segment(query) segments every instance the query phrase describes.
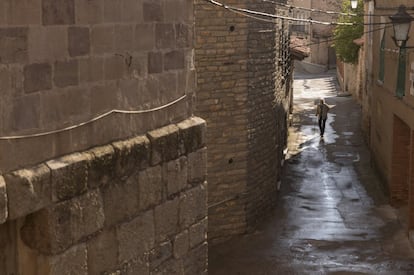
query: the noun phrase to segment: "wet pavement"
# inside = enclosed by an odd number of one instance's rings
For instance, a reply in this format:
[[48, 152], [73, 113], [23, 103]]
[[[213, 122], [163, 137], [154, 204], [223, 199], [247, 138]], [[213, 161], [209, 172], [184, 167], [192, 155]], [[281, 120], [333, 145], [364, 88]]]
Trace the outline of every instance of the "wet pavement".
[[[295, 75], [294, 90], [294, 113], [289, 134], [289, 150], [283, 170], [282, 184], [278, 196], [277, 204], [272, 214], [254, 233], [235, 238], [225, 243], [209, 248], [209, 274], [334, 274], [414, 274], [414, 251], [411, 247], [407, 237], [404, 210], [392, 208], [388, 203], [383, 186], [370, 166], [370, 156], [360, 129], [360, 108], [350, 96], [344, 96], [337, 92], [335, 75], [331, 72], [320, 75]], [[315, 99], [324, 98], [327, 104], [332, 107], [327, 122], [324, 139], [320, 137], [315, 114]]]

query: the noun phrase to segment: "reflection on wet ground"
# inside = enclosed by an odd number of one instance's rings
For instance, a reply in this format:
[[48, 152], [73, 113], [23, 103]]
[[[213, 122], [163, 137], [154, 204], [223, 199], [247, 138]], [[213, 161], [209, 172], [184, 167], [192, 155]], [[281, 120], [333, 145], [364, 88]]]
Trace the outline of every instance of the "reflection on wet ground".
[[[351, 97], [338, 96], [334, 76], [330, 73], [322, 75], [297, 75], [294, 85], [294, 114], [289, 135], [289, 151], [284, 168], [281, 189], [278, 195], [278, 203], [271, 217], [254, 233], [233, 239], [223, 244], [210, 248], [209, 257], [209, 274], [399, 274], [414, 274], [414, 253], [408, 241], [404, 221], [399, 218], [399, 212], [389, 205], [381, 184], [370, 166], [370, 157], [359, 128], [360, 123], [360, 109]], [[315, 100], [322, 98], [332, 107], [327, 121], [325, 137], [320, 137], [315, 115]]]

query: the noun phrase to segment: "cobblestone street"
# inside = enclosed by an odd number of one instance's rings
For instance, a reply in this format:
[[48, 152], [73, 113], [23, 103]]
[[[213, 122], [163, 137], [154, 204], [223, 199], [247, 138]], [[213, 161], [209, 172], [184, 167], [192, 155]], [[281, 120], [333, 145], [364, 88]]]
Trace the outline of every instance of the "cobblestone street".
[[[414, 252], [409, 243], [406, 231], [406, 211], [394, 208], [390, 206], [381, 183], [371, 167], [369, 151], [364, 141], [360, 126], [360, 108], [351, 97], [337, 92], [336, 78], [333, 72], [320, 75], [296, 74], [294, 84], [294, 111], [289, 134], [289, 150], [283, 170], [284, 174], [274, 211], [256, 231], [243, 237], [238, 237], [209, 249], [209, 274], [336, 274], [414, 274]], [[331, 106], [324, 139], [320, 137], [315, 114], [315, 99], [324, 98], [327, 104]]]

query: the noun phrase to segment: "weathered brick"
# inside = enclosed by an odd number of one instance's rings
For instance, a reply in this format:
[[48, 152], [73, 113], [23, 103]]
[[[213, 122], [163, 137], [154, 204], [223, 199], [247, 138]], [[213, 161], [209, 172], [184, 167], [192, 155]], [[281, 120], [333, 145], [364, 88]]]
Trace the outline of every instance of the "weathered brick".
[[32, 64], [24, 66], [24, 90], [28, 93], [43, 90], [51, 89], [52, 85], [51, 74], [52, 76], [50, 64], [46, 63], [41, 63], [37, 64]]
[[201, 182], [205, 180], [206, 179], [207, 171], [207, 150], [206, 148], [202, 148], [195, 152], [189, 154], [188, 157], [188, 179], [190, 183]]
[[143, 215], [139, 216], [131, 221], [127, 223], [120, 225], [117, 229], [117, 235], [119, 246], [119, 262], [126, 262], [131, 260], [140, 258], [146, 253], [150, 251], [154, 246], [155, 242], [154, 229], [154, 224], [153, 211], [146, 211]]
[[192, 248], [202, 243], [207, 241], [207, 218], [206, 218], [201, 221], [191, 226], [189, 230], [189, 239], [190, 247]]
[[79, 81], [79, 70], [78, 61], [76, 60], [72, 60], [68, 61], [58, 61], [55, 63], [54, 70], [54, 81], [55, 85], [59, 87], [63, 87], [75, 85], [78, 85]]
[[103, 0], [90, 0], [86, 1], [82, 0], [75, 0], [75, 9], [76, 23], [81, 25], [94, 24], [102, 23], [103, 21], [103, 14], [104, 4]]
[[114, 44], [115, 46], [114, 37], [114, 26], [112, 25], [103, 25], [105, 26], [97, 25], [99, 26], [94, 26], [91, 31], [91, 38], [90, 38], [92, 53], [97, 54], [112, 53], [114, 50]]
[[185, 61], [184, 52], [182, 51], [172, 51], [170, 52], [166, 52], [164, 55], [164, 70], [171, 70], [184, 69]]
[[80, 83], [100, 81], [104, 79], [104, 58], [100, 57], [90, 57], [92, 58], [83, 59], [79, 60], [79, 67]]
[[110, 145], [95, 147], [88, 151], [90, 153], [94, 156], [90, 162], [88, 177], [88, 188], [90, 189], [98, 187], [102, 185], [108, 184], [115, 176], [116, 161], [115, 156], [115, 152], [114, 148]]
[[173, 254], [176, 259], [184, 258], [189, 250], [190, 246], [189, 238], [189, 234], [188, 230], [184, 230], [184, 231], [176, 235], [175, 239], [174, 237], [173, 248]]
[[63, 253], [59, 255], [53, 256], [49, 258], [50, 266], [50, 271], [48, 274], [52, 275], [73, 274], [82, 275], [86, 275], [91, 274], [88, 272], [87, 259], [87, 248], [85, 244], [80, 244], [75, 246], [74, 246], [69, 249]]
[[0, 28], [0, 59], [2, 63], [15, 63], [26, 62], [28, 55], [28, 29], [21, 27], [14, 27], [12, 28]]
[[69, 27], [68, 32], [68, 48], [70, 56], [74, 57], [86, 55], [90, 53], [90, 43], [89, 28], [83, 27]]
[[144, 136], [138, 136], [128, 140], [115, 142], [112, 144], [114, 148], [116, 156], [116, 167], [117, 175], [121, 178], [131, 174], [136, 171], [144, 169], [148, 166], [150, 149], [149, 148], [150, 144], [148, 138]]
[[56, 201], [68, 199], [85, 192], [87, 188], [89, 164], [92, 158], [90, 154], [84, 153], [75, 153], [60, 158], [48, 161], [47, 164], [51, 170], [52, 182], [52, 189], [53, 201]]
[[8, 3], [8, 20], [9, 24], [16, 25], [31, 25], [29, 24], [37, 25], [41, 23], [41, 6], [40, 4], [41, 0], [22, 0], [20, 1], [3, 1]]
[[162, 5], [160, 0], [154, 0], [150, 1], [146, 0], [143, 4], [143, 9], [144, 21], [162, 21], [164, 16], [163, 13]]
[[181, 191], [187, 187], [187, 175], [188, 167], [187, 158], [183, 156], [176, 160], [173, 160], [167, 163], [166, 175], [165, 176], [167, 183], [167, 195], [170, 196], [176, 194]]
[[156, 207], [154, 211], [155, 227], [155, 234], [157, 242], [167, 240], [165, 239], [169, 238], [178, 231], [178, 211], [179, 199], [175, 197], [175, 199], [167, 201]]
[[187, 228], [199, 220], [205, 218], [207, 215], [207, 193], [206, 189], [204, 185], [200, 185], [189, 190], [182, 194], [180, 198], [180, 206], [179, 210], [180, 216], [179, 220], [180, 226], [183, 229]]
[[157, 271], [157, 267], [159, 266], [169, 258], [172, 256], [172, 245], [171, 241], [168, 241], [161, 243], [151, 251], [149, 255], [149, 259], [150, 269], [152, 272]]
[[104, 76], [105, 80], [118, 80], [122, 78], [126, 70], [127, 64], [131, 61], [129, 55], [114, 55], [116, 56], [106, 57], [104, 60]]
[[149, 74], [156, 73], [161, 73], [163, 70], [163, 54], [160, 52], [151, 52], [149, 53], [148, 54], [148, 72]]
[[31, 26], [28, 37], [29, 42], [28, 42], [30, 46], [28, 50], [29, 54], [29, 61], [32, 63], [38, 63], [48, 61], [60, 60], [67, 57], [68, 41], [67, 28], [64, 26]]
[[174, 48], [175, 46], [176, 41], [174, 25], [172, 24], [164, 23], [160, 23], [155, 25], [155, 39], [157, 48], [159, 49]]
[[39, 94], [31, 94], [33, 95], [28, 95], [18, 98], [13, 101], [12, 108], [12, 113], [11, 118], [13, 119], [9, 122], [11, 126], [10, 126], [13, 130], [34, 129], [39, 127], [40, 105], [40, 98]]
[[198, 117], [192, 117], [177, 124], [179, 129], [180, 147], [180, 154], [188, 154], [194, 152], [202, 147], [206, 145], [206, 122], [202, 119]]
[[106, 226], [110, 226], [115, 225], [133, 217], [138, 215], [140, 209], [139, 208], [138, 179], [136, 175], [133, 175], [124, 182], [120, 182], [111, 184], [103, 188], [103, 195], [105, 215], [105, 222]]
[[136, 50], [142, 51], [147, 50], [153, 50], [155, 47], [155, 25], [150, 23], [146, 23], [144, 24], [137, 24], [135, 30], [135, 46]]
[[163, 161], [167, 161], [178, 158], [178, 127], [174, 125], [169, 125], [162, 128], [152, 131], [148, 132], [148, 137], [151, 143], [151, 162], [150, 160], [151, 165], [155, 165]]
[[44, 25], [54, 25], [75, 24], [75, 11], [74, 0], [42, 0], [42, 21]]
[[8, 216], [8, 199], [6, 187], [6, 182], [5, 182], [3, 177], [1, 175], [0, 178], [0, 224], [4, 223], [7, 220]]
[[105, 271], [113, 269], [117, 266], [118, 245], [115, 230], [102, 230], [96, 237], [87, 242], [88, 262], [88, 270], [89, 274], [101, 274]]
[[139, 172], [139, 201], [140, 209], [146, 209], [153, 206], [157, 205], [161, 202], [163, 198], [163, 194], [165, 187], [162, 179], [161, 168], [159, 165], [154, 167], [150, 167], [144, 170]]
[[104, 220], [103, 206], [102, 199], [98, 190], [96, 190], [73, 199], [62, 202], [43, 209], [27, 216], [21, 231], [21, 235], [22, 239], [26, 245], [46, 255], [57, 254], [61, 253], [74, 244], [103, 228]]
[[25, 216], [47, 206], [52, 203], [52, 192], [50, 170], [46, 165], [42, 164], [43, 165], [36, 166], [30, 169], [23, 169], [4, 175], [8, 187], [7, 190], [8, 194], [9, 216], [10, 219], [14, 219]]

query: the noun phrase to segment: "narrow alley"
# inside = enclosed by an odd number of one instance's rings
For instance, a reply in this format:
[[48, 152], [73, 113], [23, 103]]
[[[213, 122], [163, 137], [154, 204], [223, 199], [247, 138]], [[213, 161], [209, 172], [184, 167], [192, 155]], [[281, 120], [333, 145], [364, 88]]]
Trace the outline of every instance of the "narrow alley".
[[[407, 239], [404, 209], [397, 210], [390, 206], [382, 186], [371, 166], [369, 153], [360, 129], [360, 108], [351, 97], [337, 92], [335, 74], [329, 72], [322, 75], [296, 74], [294, 84], [294, 111], [289, 136], [289, 150], [283, 170], [284, 174], [277, 200], [277, 204], [271, 216], [254, 233], [238, 237], [209, 249], [209, 274], [359, 274], [414, 274], [414, 252]], [[327, 122], [325, 137], [320, 138], [315, 113], [315, 101], [322, 97], [331, 108]]]

